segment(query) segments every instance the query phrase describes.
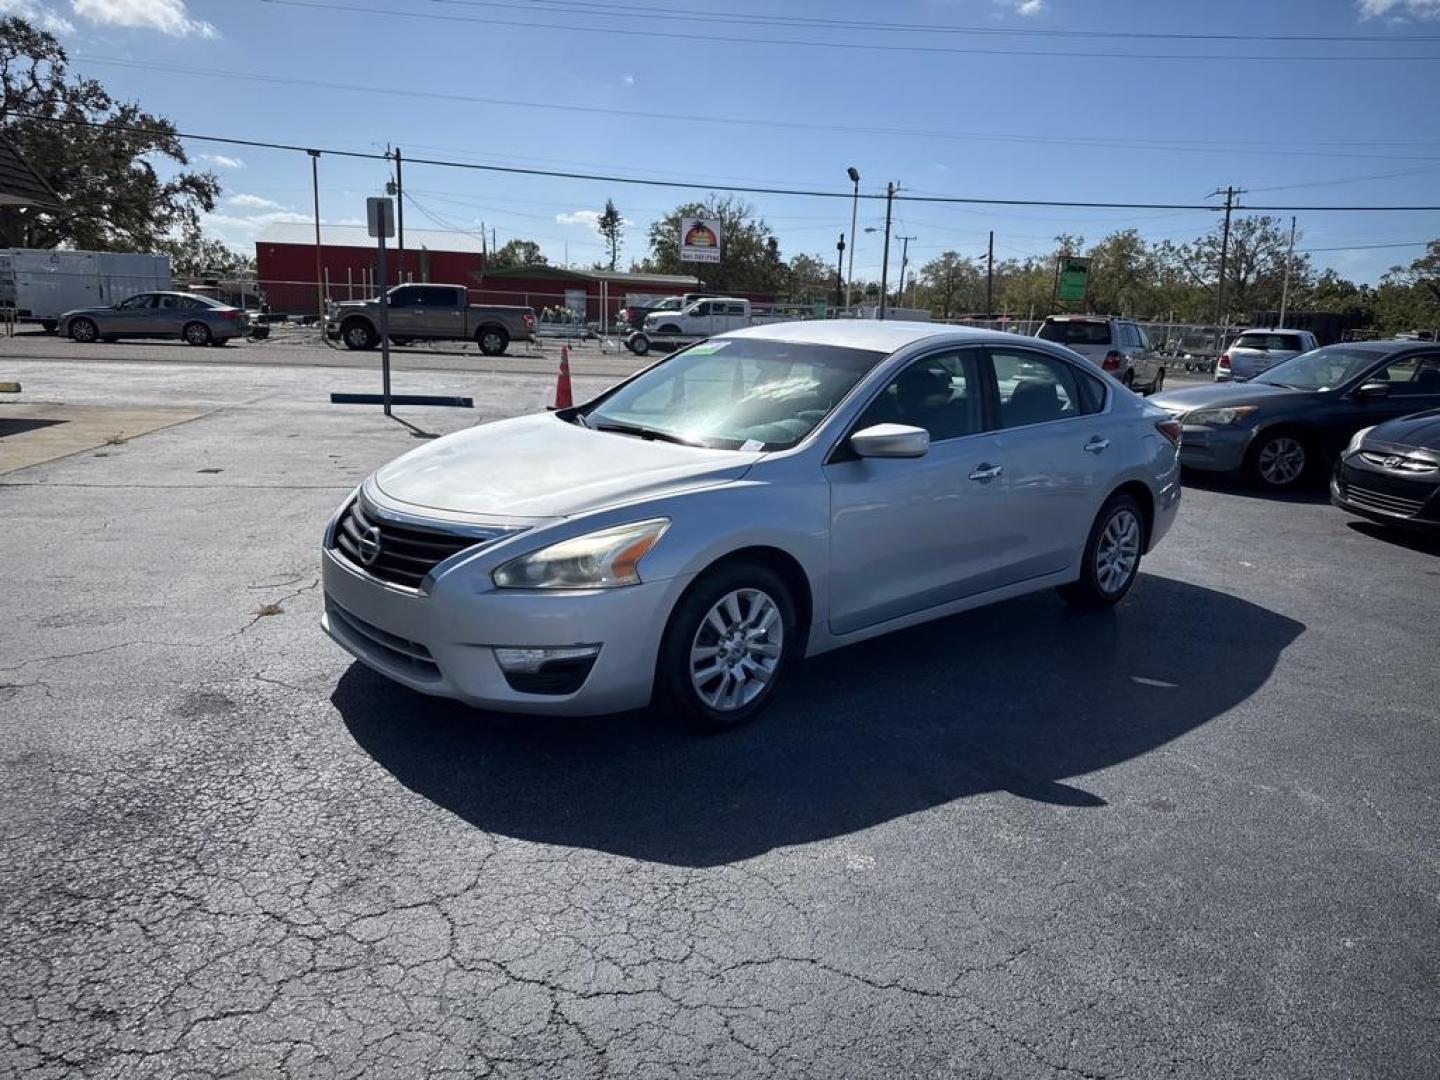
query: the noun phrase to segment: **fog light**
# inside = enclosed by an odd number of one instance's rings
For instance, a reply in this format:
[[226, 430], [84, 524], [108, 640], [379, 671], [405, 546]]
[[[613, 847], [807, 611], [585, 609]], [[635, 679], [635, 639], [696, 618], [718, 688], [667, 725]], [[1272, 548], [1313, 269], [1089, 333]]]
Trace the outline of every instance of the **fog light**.
[[495, 647], [493, 651], [509, 686], [516, 691], [527, 693], [561, 695], [574, 693], [580, 689], [588, 675], [600, 650], [601, 645], [581, 645], [566, 647]]

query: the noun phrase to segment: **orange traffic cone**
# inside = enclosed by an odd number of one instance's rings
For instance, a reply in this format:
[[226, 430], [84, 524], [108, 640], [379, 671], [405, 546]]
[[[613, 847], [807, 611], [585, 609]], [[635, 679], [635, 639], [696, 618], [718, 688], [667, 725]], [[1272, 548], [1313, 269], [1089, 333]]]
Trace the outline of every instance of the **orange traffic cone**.
[[569, 360], [568, 346], [562, 345], [560, 363], [556, 387], [554, 409], [567, 409], [573, 407], [573, 401]]

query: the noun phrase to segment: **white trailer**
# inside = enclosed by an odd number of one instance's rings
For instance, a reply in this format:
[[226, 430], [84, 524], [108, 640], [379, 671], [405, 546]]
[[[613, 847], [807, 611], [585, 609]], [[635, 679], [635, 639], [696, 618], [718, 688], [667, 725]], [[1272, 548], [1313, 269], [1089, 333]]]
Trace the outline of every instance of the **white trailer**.
[[172, 286], [170, 256], [139, 253], [10, 248], [0, 250], [0, 308], [17, 321], [39, 322], [47, 330], [54, 330], [59, 316], [76, 308], [110, 306], [138, 293], [170, 290]]

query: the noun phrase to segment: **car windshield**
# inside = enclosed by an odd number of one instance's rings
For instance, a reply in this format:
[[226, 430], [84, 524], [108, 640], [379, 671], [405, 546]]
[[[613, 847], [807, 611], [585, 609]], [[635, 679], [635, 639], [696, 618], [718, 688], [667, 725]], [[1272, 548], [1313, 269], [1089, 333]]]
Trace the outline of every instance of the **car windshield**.
[[711, 339], [678, 353], [628, 382], [583, 414], [583, 423], [596, 430], [611, 428], [627, 434], [724, 449], [777, 450], [794, 446], [817, 426], [869, 370], [885, 357], [884, 352], [744, 337]]
[[1383, 355], [1374, 351], [1336, 345], [1317, 349], [1283, 361], [1250, 381], [1256, 383], [1269, 384], [1316, 391], [1328, 390], [1349, 382], [1376, 363]]
[[1302, 348], [1299, 336], [1286, 334], [1244, 333], [1236, 340], [1232, 348], [1274, 351], [1298, 351]]
[[1112, 343], [1109, 322], [1101, 321], [1061, 320], [1045, 322], [1037, 335], [1042, 339], [1070, 346], [1079, 345], [1108, 345]]

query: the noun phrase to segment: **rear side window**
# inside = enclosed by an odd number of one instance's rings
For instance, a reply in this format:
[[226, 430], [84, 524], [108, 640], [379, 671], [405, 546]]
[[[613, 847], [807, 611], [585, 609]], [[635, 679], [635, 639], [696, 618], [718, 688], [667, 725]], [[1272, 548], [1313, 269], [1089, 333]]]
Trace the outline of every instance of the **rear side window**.
[[1075, 369], [1078, 386], [1080, 411], [1086, 414], [1094, 414], [1103, 410], [1106, 398], [1106, 389], [1104, 384], [1100, 379]]
[[419, 294], [418, 303], [422, 306], [437, 308], [453, 308], [459, 306], [457, 298], [457, 290], [440, 287], [429, 287], [416, 290]]
[[1038, 336], [1042, 339], [1070, 346], [1079, 345], [1098, 345], [1103, 346], [1112, 344], [1109, 323], [1105, 321], [1047, 320], [1042, 326]]
[[1041, 353], [1018, 349], [992, 348], [989, 352], [999, 399], [999, 426], [1007, 429], [1074, 417], [1085, 411], [1082, 403], [1079, 372], [1066, 362]]

